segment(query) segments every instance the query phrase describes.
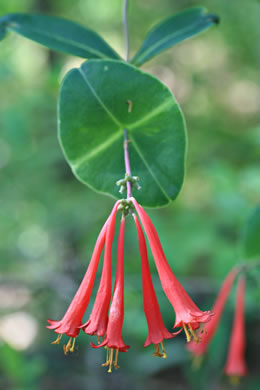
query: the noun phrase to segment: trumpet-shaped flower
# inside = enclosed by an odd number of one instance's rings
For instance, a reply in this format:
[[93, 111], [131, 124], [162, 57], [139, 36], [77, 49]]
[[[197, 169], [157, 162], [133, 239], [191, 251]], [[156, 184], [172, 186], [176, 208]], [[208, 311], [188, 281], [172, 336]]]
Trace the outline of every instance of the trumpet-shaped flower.
[[[138, 219], [134, 213], [133, 216], [136, 225], [138, 236], [140, 254], [141, 258], [142, 270], [143, 301], [143, 305], [148, 327], [148, 335], [144, 344], [144, 348], [151, 344], [154, 344], [155, 350], [153, 356], [156, 356], [165, 358], [167, 357], [164, 346], [163, 339], [169, 339], [177, 335], [179, 332], [174, 333], [170, 333], [166, 328], [163, 321], [153, 285], [150, 270], [147, 253], [146, 243], [143, 231]], [[161, 345], [162, 354], [160, 350]]]
[[247, 369], [245, 358], [245, 350], [246, 346], [245, 331], [244, 305], [245, 295], [245, 278], [241, 277], [238, 282], [237, 289], [236, 302], [234, 319], [231, 337], [229, 346], [228, 355], [224, 371], [226, 375], [230, 376], [233, 383], [239, 382], [239, 378], [246, 375], [248, 370]]
[[186, 346], [194, 355], [196, 357], [203, 356], [201, 355], [205, 354], [211, 341], [215, 334], [219, 324], [224, 308], [232, 287], [235, 279], [239, 271], [239, 268], [233, 268], [227, 276], [224, 281], [218, 295], [212, 310], [214, 314], [213, 318], [209, 322], [204, 325], [203, 334], [202, 333], [200, 344], [193, 341]]
[[112, 290], [112, 273], [111, 254], [113, 241], [114, 237], [115, 223], [115, 219], [117, 211], [117, 203], [114, 207], [109, 220], [106, 233], [105, 246], [103, 269], [99, 286], [95, 301], [89, 320], [83, 325], [81, 327], [85, 333], [91, 335], [95, 335], [103, 337], [105, 335], [107, 327], [109, 305], [110, 305]]
[[174, 309], [175, 313], [175, 322], [174, 327], [181, 327], [184, 329], [188, 343], [193, 337], [195, 341], [199, 341], [199, 337], [193, 330], [200, 328], [200, 324], [207, 322], [211, 319], [212, 314], [209, 310], [204, 312], [199, 309], [192, 300], [173, 273], [166, 259], [156, 230], [149, 217], [141, 206], [137, 202], [134, 198], [131, 198], [138, 214], [147, 236], [155, 262], [163, 289]]
[[65, 334], [70, 337], [69, 341], [65, 347], [64, 345], [64, 352], [67, 353], [69, 351], [73, 352], [75, 344], [75, 339], [78, 335], [82, 324], [82, 318], [87, 308], [93, 287], [101, 253], [105, 244], [108, 229], [111, 225], [111, 221], [113, 222], [118, 206], [118, 202], [116, 202], [111, 214], [107, 220], [100, 233], [96, 242], [95, 246], [87, 271], [74, 297], [62, 320], [56, 321], [48, 320], [49, 324], [46, 328], [52, 329], [59, 334], [58, 339], [52, 343], [55, 344], [59, 344], [62, 334]]
[[121, 220], [118, 243], [117, 256], [117, 266], [115, 283], [112, 301], [110, 310], [109, 315], [107, 328], [105, 337], [102, 343], [97, 346], [92, 343], [92, 347], [106, 347], [107, 351], [107, 356], [106, 361], [103, 366], [109, 366], [108, 372], [111, 373], [113, 364], [114, 364], [115, 369], [119, 369], [118, 362], [118, 356], [119, 352], [127, 352], [129, 346], [124, 343], [122, 336], [122, 331], [124, 316], [124, 240], [125, 220], [124, 215]]

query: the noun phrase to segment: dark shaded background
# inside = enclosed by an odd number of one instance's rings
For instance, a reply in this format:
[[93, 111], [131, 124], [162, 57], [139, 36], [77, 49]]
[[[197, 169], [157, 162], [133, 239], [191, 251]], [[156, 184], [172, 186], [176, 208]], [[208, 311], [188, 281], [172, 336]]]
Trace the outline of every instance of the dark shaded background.
[[[56, 136], [56, 108], [59, 85], [67, 70], [80, 64], [83, 60], [51, 52], [30, 41], [10, 33], [1, 44], [0, 57], [0, 254], [1, 263], [0, 290], [0, 388], [8, 390], [85, 389], [143, 389], [145, 385], [152, 389], [228, 389], [230, 385], [222, 375], [233, 316], [233, 295], [230, 300], [219, 330], [205, 362], [199, 372], [192, 372], [190, 356], [186, 353], [184, 335], [166, 343], [168, 360], [151, 358], [152, 348], [142, 348], [147, 332], [142, 306], [140, 266], [136, 234], [131, 222], [127, 220], [125, 317], [124, 339], [132, 348], [120, 357], [121, 370], [109, 376], [100, 364], [104, 359], [104, 351], [91, 349], [88, 335], [79, 335], [76, 353], [65, 358], [61, 346], [50, 345], [56, 336], [45, 328], [46, 318], [61, 319], [86, 269], [96, 237], [113, 204], [113, 199], [93, 193], [74, 178], [62, 155]], [[241, 237], [247, 217], [259, 199], [260, 171], [259, 167], [260, 123], [259, 105], [260, 99], [259, 71], [260, 51], [260, 3], [255, 0], [213, 0], [209, 1], [131, 0], [129, 16], [132, 54], [137, 50], [148, 29], [162, 18], [190, 6], [204, 5], [221, 17], [221, 25], [179, 45], [147, 64], [144, 69], [158, 77], [169, 86], [181, 104], [187, 120], [189, 143], [186, 180], [178, 200], [168, 208], [149, 212], [158, 229], [166, 254], [173, 269], [199, 306], [205, 309], [211, 306], [221, 282], [232, 266], [242, 260]], [[117, 50], [124, 56], [124, 42], [121, 23], [122, 0], [44, 0], [1, 0], [0, 15], [10, 12], [31, 12], [38, 11], [72, 19], [98, 31]], [[240, 388], [256, 390], [260, 388], [259, 368], [260, 292], [254, 279], [247, 281], [246, 311], [247, 323], [247, 359], [250, 373]], [[174, 320], [172, 309], [163, 295], [157, 276], [154, 271], [154, 279], [165, 322], [170, 329]]]

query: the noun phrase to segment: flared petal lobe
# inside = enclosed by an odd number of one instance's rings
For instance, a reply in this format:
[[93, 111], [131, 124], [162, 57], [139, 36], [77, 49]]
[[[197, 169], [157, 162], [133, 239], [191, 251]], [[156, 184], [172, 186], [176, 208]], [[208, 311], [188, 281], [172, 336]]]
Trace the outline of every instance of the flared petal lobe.
[[226, 375], [230, 376], [235, 378], [245, 376], [247, 373], [247, 367], [245, 359], [245, 350], [246, 346], [245, 327], [244, 305], [245, 293], [245, 279], [243, 275], [238, 281], [237, 290], [235, 312], [234, 319], [231, 336], [229, 347], [227, 360], [224, 371]]
[[111, 298], [112, 290], [112, 277], [111, 254], [113, 241], [114, 237], [115, 225], [115, 220], [118, 206], [118, 202], [117, 202], [111, 214], [110, 218], [108, 222], [105, 241], [105, 245], [104, 260], [101, 278], [98, 290], [93, 308], [89, 319], [86, 324], [82, 325], [82, 329], [86, 334], [95, 335], [103, 337], [106, 332], [108, 317], [108, 312]]
[[82, 324], [82, 319], [85, 312], [87, 308], [93, 287], [99, 262], [100, 256], [102, 252], [105, 242], [108, 225], [111, 218], [116, 212], [119, 202], [116, 202], [113, 209], [111, 214], [104, 225], [97, 239], [91, 259], [88, 268], [84, 277], [71, 303], [64, 316], [61, 321], [56, 321], [48, 320], [49, 324], [51, 324], [46, 327], [50, 329], [55, 329], [55, 332], [61, 334], [65, 334], [71, 337], [76, 337], [80, 331], [80, 327]]
[[214, 305], [212, 311], [214, 315], [210, 321], [204, 325], [204, 331], [201, 337], [200, 343], [196, 343], [195, 341], [191, 341], [186, 347], [196, 356], [200, 356], [204, 354], [207, 350], [210, 343], [215, 334], [219, 324], [223, 311], [229, 295], [235, 279], [239, 271], [239, 268], [233, 268], [227, 276], [223, 283], [216, 300]]
[[164, 339], [168, 339], [173, 337], [177, 334], [170, 333], [166, 328], [163, 322], [159, 306], [153, 285], [150, 270], [148, 259], [146, 243], [144, 235], [140, 224], [137, 217], [133, 215], [134, 220], [136, 225], [138, 236], [140, 254], [141, 258], [142, 272], [143, 300], [143, 305], [148, 327], [148, 335], [144, 345], [146, 347], [151, 344], [160, 344]]
[[184, 327], [188, 341], [191, 339], [188, 337], [186, 325], [187, 323], [193, 336], [194, 334], [193, 330], [198, 328], [201, 323], [207, 322], [211, 319], [212, 313], [208, 311], [203, 312], [198, 308], [189, 296], [173, 273], [166, 259], [157, 233], [149, 217], [143, 209], [134, 198], [131, 198], [146, 233], [153, 255], [163, 289], [174, 309], [175, 313], [175, 322], [174, 327]]

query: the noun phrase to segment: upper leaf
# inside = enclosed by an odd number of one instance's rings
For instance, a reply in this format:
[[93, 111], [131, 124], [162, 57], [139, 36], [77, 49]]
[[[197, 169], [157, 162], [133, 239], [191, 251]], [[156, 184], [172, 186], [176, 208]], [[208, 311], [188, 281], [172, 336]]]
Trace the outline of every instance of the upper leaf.
[[219, 17], [213, 14], [208, 14], [206, 8], [191, 8], [170, 17], [154, 27], [148, 35], [143, 44], [131, 62], [133, 64], [139, 66], [156, 55], [178, 43], [195, 35], [207, 29], [213, 25], [219, 23]]
[[85, 58], [107, 58], [120, 59], [119, 55], [95, 32], [74, 22], [59, 18], [45, 15], [31, 14], [20, 14], [16, 13], [6, 15], [0, 18], [0, 39], [4, 38], [7, 31], [11, 30], [43, 45], [51, 49], [63, 52]]
[[[156, 207], [166, 205], [178, 195], [183, 182], [186, 141], [184, 120], [179, 105], [167, 87], [154, 77], [130, 65], [120, 61], [106, 60], [89, 60], [78, 69], [73, 69], [65, 78], [61, 87], [59, 103], [59, 137], [65, 156], [77, 178], [97, 191], [109, 194], [116, 198], [120, 198], [116, 182], [124, 177], [125, 172], [123, 144], [124, 140], [123, 128], [127, 128], [129, 137], [129, 148], [132, 174], [140, 177], [141, 191], [133, 190], [133, 194], [141, 204], [151, 207]], [[132, 102], [132, 112], [128, 112], [128, 101]]]
[[260, 259], [260, 206], [255, 209], [255, 210], [249, 219], [245, 230], [244, 239], [244, 251], [247, 258], [252, 258], [259, 257]]

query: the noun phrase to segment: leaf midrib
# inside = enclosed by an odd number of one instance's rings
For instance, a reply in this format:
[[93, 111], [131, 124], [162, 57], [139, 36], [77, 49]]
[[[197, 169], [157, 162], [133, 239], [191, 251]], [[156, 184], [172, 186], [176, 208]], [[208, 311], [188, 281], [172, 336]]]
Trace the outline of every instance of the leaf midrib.
[[[119, 121], [117, 119], [107, 107], [100, 97], [84, 72], [81, 67], [78, 70], [91, 91], [93, 95], [101, 106], [113, 121], [120, 129], [117, 131], [103, 143], [94, 149], [88, 154], [83, 156], [79, 159], [73, 162], [73, 167], [75, 171], [79, 170], [80, 166], [100, 153], [106, 149], [110, 146], [123, 135], [123, 129], [126, 127]], [[150, 167], [149, 164], [143, 154], [136, 142], [131, 132], [129, 132], [129, 138], [136, 152], [139, 156], [146, 168], [148, 172], [151, 176], [161, 192], [170, 203], [171, 200], [169, 196], [155, 174]], [[172, 104], [173, 101], [167, 100], [158, 107], [152, 111], [143, 118], [129, 126], [128, 125], [129, 129], [134, 128], [138, 126], [143, 123], [144, 118], [147, 120], [152, 118], [157, 115], [166, 108]]]

